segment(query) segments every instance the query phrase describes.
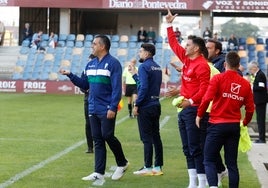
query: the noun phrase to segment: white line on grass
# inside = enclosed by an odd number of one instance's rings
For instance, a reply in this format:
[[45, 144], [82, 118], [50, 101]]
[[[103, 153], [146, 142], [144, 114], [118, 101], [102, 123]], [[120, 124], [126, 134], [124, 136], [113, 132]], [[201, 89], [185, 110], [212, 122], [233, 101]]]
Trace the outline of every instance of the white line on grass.
[[165, 117], [160, 123], [160, 129], [162, 129], [166, 124], [169, 120], [170, 118], [170, 116], [165, 116]]
[[[53, 156], [23, 171], [10, 178], [10, 179], [1, 184], [0, 183], [0, 188], [4, 188], [11, 185], [21, 179], [35, 171], [42, 168], [46, 165], [56, 160], [70, 152], [85, 143], [85, 140], [82, 140], [69, 147]], [[116, 122], [116, 124], [119, 124], [126, 120], [129, 117], [127, 116], [126, 116]]]

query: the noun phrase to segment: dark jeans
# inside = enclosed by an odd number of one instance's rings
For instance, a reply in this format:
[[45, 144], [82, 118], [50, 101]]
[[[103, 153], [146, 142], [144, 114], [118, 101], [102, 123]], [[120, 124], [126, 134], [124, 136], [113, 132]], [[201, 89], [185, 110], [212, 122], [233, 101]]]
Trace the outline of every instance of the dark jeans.
[[239, 185], [239, 173], [237, 165], [238, 146], [240, 135], [240, 122], [236, 123], [232, 123], [212, 124], [207, 128], [207, 133], [204, 151], [204, 162], [207, 179], [210, 186], [218, 186], [217, 166], [216, 168], [217, 159], [217, 155], [220, 151], [223, 146], [224, 148], [224, 154], [225, 162], [227, 166], [228, 170], [229, 182], [229, 188], [237, 188]]
[[256, 118], [258, 126], [259, 138], [259, 140], [265, 141], [266, 140], [265, 136], [266, 130], [265, 123], [266, 125], [266, 103], [262, 103], [264, 104], [259, 104], [255, 105], [256, 111], [255, 109], [256, 113]]
[[201, 144], [202, 146], [201, 141], [205, 134], [203, 129], [199, 129], [196, 125], [195, 121], [197, 113], [197, 107], [195, 106], [189, 106], [181, 111], [178, 115], [178, 119], [179, 129], [180, 134], [183, 148], [184, 155], [186, 156], [187, 166], [188, 169], [196, 169], [198, 174], [204, 174], [205, 172], [203, 162], [203, 154]]
[[127, 162], [120, 142], [114, 135], [115, 126], [115, 122], [116, 118], [112, 119], [107, 119], [107, 115], [105, 114], [98, 115], [94, 114], [90, 114], [89, 116], [94, 143], [95, 155], [95, 172], [102, 174], [105, 174], [107, 152], [106, 147], [105, 141], [107, 143], [114, 155], [116, 160], [117, 166], [125, 166]]
[[159, 105], [155, 105], [147, 108], [140, 108], [139, 110], [138, 121], [140, 137], [144, 145], [144, 159], [145, 167], [152, 167], [153, 153], [153, 147], [155, 151], [155, 157], [154, 166], [163, 166], [163, 148], [161, 139], [160, 134], [159, 126], [159, 122], [161, 111], [161, 106]]

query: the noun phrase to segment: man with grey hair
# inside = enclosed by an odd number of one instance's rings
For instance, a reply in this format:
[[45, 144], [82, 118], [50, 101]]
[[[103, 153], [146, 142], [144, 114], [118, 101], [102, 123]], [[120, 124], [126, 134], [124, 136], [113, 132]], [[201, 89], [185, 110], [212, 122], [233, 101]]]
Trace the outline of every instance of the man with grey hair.
[[258, 62], [252, 61], [254, 62], [249, 63], [248, 67], [249, 73], [250, 73], [252, 77], [251, 81], [253, 92], [255, 107], [256, 116], [258, 128], [259, 135], [259, 139], [254, 142], [256, 143], [266, 143], [265, 135], [266, 127], [265, 129], [266, 117], [266, 105], [268, 101], [267, 86], [267, 80], [266, 76], [260, 68]]

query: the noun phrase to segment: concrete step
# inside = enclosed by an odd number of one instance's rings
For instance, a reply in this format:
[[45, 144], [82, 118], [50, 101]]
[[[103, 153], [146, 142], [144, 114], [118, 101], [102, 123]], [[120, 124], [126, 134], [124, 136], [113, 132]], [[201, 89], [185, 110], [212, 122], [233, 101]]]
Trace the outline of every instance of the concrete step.
[[15, 66], [18, 59], [19, 57], [20, 59], [20, 52], [19, 52], [21, 47], [19, 46], [1, 46], [0, 49], [0, 79], [10, 79], [12, 76], [14, 70], [14, 66]]

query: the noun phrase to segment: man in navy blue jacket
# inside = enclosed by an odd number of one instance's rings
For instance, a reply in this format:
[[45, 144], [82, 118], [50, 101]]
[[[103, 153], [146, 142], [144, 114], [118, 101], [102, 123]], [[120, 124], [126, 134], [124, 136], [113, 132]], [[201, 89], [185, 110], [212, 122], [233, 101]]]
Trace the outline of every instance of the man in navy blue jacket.
[[[139, 175], [162, 175], [163, 157], [163, 148], [161, 139], [160, 134], [159, 125], [159, 121], [161, 113], [161, 106], [159, 101], [160, 91], [162, 80], [162, 71], [160, 66], [152, 59], [155, 54], [155, 46], [151, 44], [142, 44], [139, 52], [140, 62], [142, 63], [139, 67], [137, 75], [136, 72], [136, 68], [130, 65], [129, 70], [132, 73], [133, 77], [137, 84], [138, 90], [138, 97], [134, 104], [133, 114], [137, 116], [138, 123], [140, 136], [142, 142], [144, 146], [144, 166], [139, 170], [134, 172], [134, 174]], [[154, 167], [152, 161], [153, 159], [153, 148], [155, 153]]]
[[81, 179], [94, 181], [99, 179], [103, 181], [106, 167], [106, 157], [107, 153], [105, 143], [106, 141], [115, 156], [116, 162], [118, 166], [112, 176], [112, 180], [118, 180], [123, 176], [128, 166], [128, 162], [125, 157], [120, 141], [114, 136], [116, 116], [118, 105], [120, 101], [122, 92], [122, 68], [120, 63], [117, 59], [110, 55], [109, 51], [111, 44], [109, 38], [104, 35], [97, 35], [92, 42], [92, 53], [95, 57], [87, 65], [85, 69], [86, 77], [81, 78], [65, 70], [60, 70], [60, 73], [69, 77], [73, 84], [84, 90], [90, 89], [88, 100], [89, 117], [90, 121], [92, 134], [94, 142], [95, 158], [95, 171], [91, 174]]

